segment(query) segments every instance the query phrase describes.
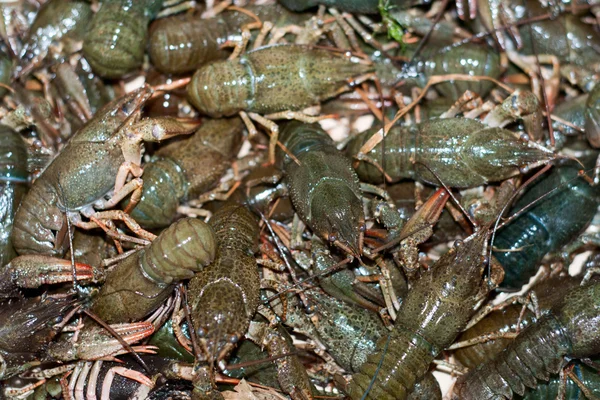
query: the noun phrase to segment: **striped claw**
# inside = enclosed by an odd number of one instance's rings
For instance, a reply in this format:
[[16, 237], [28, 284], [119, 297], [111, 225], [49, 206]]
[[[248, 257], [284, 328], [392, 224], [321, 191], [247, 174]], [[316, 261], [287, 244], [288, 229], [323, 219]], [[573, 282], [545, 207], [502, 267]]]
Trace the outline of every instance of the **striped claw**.
[[[102, 359], [109, 360], [113, 360], [115, 355], [124, 354], [128, 352], [123, 346], [120, 341], [109, 332], [102, 327], [97, 325], [87, 325], [79, 334], [77, 342], [73, 343], [70, 337], [63, 337], [58, 341], [51, 344], [48, 350], [48, 355], [50, 359], [63, 361], [80, 360], [97, 360]], [[148, 322], [138, 322], [111, 325], [111, 327], [123, 340], [129, 344], [135, 343], [148, 337], [154, 333], [154, 326]], [[147, 346], [139, 350], [146, 352], [153, 350], [153, 348]]]
[[[10, 272], [12, 282], [19, 287], [24, 288], [37, 288], [43, 285], [61, 283], [73, 281], [73, 268], [70, 260], [65, 260], [43, 255], [25, 255], [14, 258], [7, 266]], [[93, 267], [89, 265], [81, 263], [75, 263], [75, 275], [77, 280], [85, 281], [96, 280], [96, 275]]]

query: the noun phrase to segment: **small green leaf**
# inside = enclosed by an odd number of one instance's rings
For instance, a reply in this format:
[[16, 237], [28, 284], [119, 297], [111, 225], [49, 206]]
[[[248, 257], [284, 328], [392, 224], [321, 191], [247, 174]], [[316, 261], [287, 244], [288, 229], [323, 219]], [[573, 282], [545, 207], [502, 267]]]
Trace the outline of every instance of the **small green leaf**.
[[387, 29], [388, 36], [397, 42], [404, 46], [403, 40], [404, 28], [390, 15], [390, 11], [396, 6], [390, 5], [389, 0], [379, 0], [379, 11], [381, 15], [382, 21], [385, 25]]

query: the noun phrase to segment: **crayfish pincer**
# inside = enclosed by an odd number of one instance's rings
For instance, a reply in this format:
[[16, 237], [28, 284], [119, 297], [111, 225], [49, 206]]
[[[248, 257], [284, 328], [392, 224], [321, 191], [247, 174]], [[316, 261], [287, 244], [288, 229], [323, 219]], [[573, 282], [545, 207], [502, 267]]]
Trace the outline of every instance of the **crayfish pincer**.
[[445, 254], [415, 282], [413, 288], [409, 291], [398, 312], [393, 331], [379, 340], [376, 352], [370, 355], [358, 373], [354, 374], [351, 382], [345, 391], [353, 399], [406, 399], [416, 382], [426, 374], [432, 361], [442, 350], [451, 345], [470, 320], [480, 302], [502, 279], [503, 271], [492, 263], [491, 277], [483, 278], [485, 267], [484, 256], [489, 232], [488, 228], [483, 228]]

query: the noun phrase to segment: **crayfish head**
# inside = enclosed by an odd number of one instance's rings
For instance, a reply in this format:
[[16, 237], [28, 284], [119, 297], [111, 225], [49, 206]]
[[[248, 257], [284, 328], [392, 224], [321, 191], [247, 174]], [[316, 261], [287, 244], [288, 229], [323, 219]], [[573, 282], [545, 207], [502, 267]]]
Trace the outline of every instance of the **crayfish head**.
[[246, 315], [244, 299], [242, 293], [234, 284], [227, 280], [222, 280], [206, 286], [203, 290], [200, 298], [192, 313], [192, 319], [195, 333], [198, 337], [201, 350], [207, 358], [207, 362], [212, 365], [226, 357], [233, 349], [247, 329], [249, 321]]
[[[487, 242], [489, 238], [489, 231], [488, 227], [484, 227], [464, 241], [457, 241], [452, 250], [441, 257], [436, 263], [434, 267], [438, 278], [437, 281], [443, 284], [444, 289], [447, 293], [447, 297], [451, 296], [458, 301], [475, 296], [482, 291], [482, 287], [487, 292], [490, 288], [487, 283], [483, 285], [482, 279], [487, 268], [488, 261], [486, 256]], [[492, 279], [502, 279], [494, 268]]]
[[338, 181], [322, 182], [315, 190], [311, 206], [313, 226], [312, 227], [321, 237], [340, 248], [345, 252], [355, 257], [361, 257], [363, 240], [365, 228], [365, 219], [362, 202], [348, 186]]

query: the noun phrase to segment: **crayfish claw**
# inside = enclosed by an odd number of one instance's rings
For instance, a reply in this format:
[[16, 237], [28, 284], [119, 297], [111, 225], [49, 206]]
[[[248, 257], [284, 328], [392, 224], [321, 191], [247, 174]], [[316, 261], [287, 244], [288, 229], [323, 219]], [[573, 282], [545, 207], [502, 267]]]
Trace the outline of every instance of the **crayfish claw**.
[[87, 264], [79, 263], [74, 263], [75, 273], [73, 273], [73, 266], [70, 260], [64, 260], [48, 256], [38, 255], [23, 255], [12, 260], [7, 266], [10, 271], [11, 279], [16, 286], [23, 288], [37, 288], [43, 285], [69, 282], [75, 279], [85, 281], [96, 280], [97, 277], [93, 267]]
[[[438, 220], [444, 208], [446, 203], [450, 196], [446, 190], [441, 188], [436, 191], [423, 205], [404, 226], [400, 235], [402, 237], [406, 237], [414, 235], [423, 236], [418, 234], [427, 227], [433, 226]], [[423, 241], [428, 239], [431, 234], [422, 237]]]
[[[154, 331], [154, 326], [149, 322], [137, 322], [135, 323], [127, 323], [111, 325], [111, 328], [125, 340], [129, 344], [139, 341], [151, 335]], [[113, 338], [115, 342], [119, 341], [115, 338]]]
[[[60, 339], [49, 346], [47, 355], [50, 360], [70, 361], [75, 359], [84, 360], [93, 360], [104, 359], [129, 352], [123, 346], [120, 341], [109, 332], [102, 327], [97, 325], [89, 325], [82, 329], [79, 335], [77, 342], [73, 343], [70, 336], [63, 335]], [[111, 325], [112, 330], [130, 345], [154, 334], [154, 326], [148, 322], [136, 322], [138, 323], [120, 324]], [[152, 350], [145, 347], [143, 350]]]

